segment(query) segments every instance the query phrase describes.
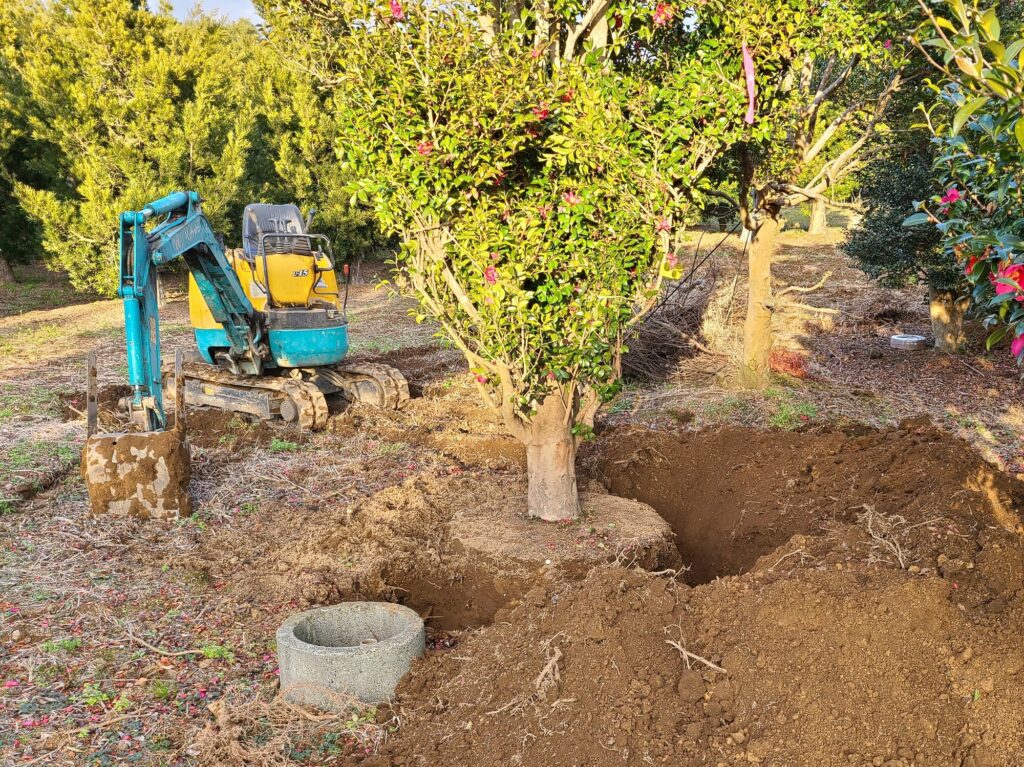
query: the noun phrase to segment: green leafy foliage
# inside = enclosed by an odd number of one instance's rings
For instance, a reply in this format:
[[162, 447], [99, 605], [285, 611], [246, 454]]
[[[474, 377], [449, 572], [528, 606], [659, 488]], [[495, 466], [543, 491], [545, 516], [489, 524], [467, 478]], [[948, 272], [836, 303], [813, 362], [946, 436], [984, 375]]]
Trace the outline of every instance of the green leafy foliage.
[[[766, 202], [780, 198], [785, 205], [808, 201], [801, 189], [834, 199], [848, 195], [855, 183], [852, 175], [862, 164], [864, 155], [874, 149], [874, 139], [888, 130], [884, 119], [894, 94], [900, 89], [909, 55], [900, 40], [914, 25], [915, 0], [868, 0], [810, 5], [803, 0], [766, 0], [757, 4], [757, 13], [733, 15], [727, 0], [710, 0], [701, 11], [720, 21], [716, 31], [719, 57], [739, 56], [738, 43], [745, 42], [753, 57], [757, 97], [756, 115], [738, 148], [747, 153], [754, 175], [751, 181]], [[742, 171], [741, 163], [732, 163], [736, 171]]]
[[962, 271], [956, 269], [943, 252], [940, 233], [931, 228], [920, 227], [908, 228], [903, 225], [908, 212], [913, 210], [915, 201], [933, 186], [931, 156], [926, 145], [919, 141], [902, 144], [891, 144], [884, 158], [870, 164], [861, 175], [860, 193], [865, 207], [863, 218], [849, 232], [844, 247], [865, 272], [888, 286], [901, 287], [922, 281], [931, 287], [939, 289], [961, 288], [964, 283]]
[[697, 182], [712, 159], [736, 135], [745, 104], [741, 87], [707, 88], [709, 81], [736, 82], [737, 62], [721, 63], [693, 32], [687, 38], [688, 55], [662, 59], [651, 56], [661, 25], [651, 16], [655, 9], [622, 5], [607, 10], [620, 26], [599, 41], [592, 35], [576, 40], [578, 15], [588, 10], [575, 3], [557, 3], [543, 19], [526, 7], [520, 17], [482, 16], [475, 6], [411, 3], [287, 2], [264, 8], [274, 44], [320, 81], [339, 130], [336, 148], [354, 177], [352, 199], [371, 206], [384, 229], [402, 238], [400, 287], [419, 298], [418, 320], [433, 319], [466, 355], [478, 383], [514, 433], [524, 436], [538, 405], [553, 394], [567, 410], [566, 429], [593, 416], [593, 405], [617, 391], [623, 339], [629, 324], [666, 278], [680, 277], [674, 241], [689, 212]]
[[1018, 362], [1024, 359], [1024, 200], [1021, 189], [1024, 182], [1024, 76], [1021, 65], [1024, 39], [1003, 37], [998, 11], [959, 0], [947, 0], [945, 14], [929, 11], [928, 21], [918, 30], [918, 43], [944, 78], [932, 85], [936, 101], [925, 113], [938, 148], [935, 168], [942, 191], [918, 202], [919, 212], [906, 219], [907, 226], [930, 224], [940, 235], [945, 254], [965, 274], [972, 287], [972, 300], [984, 315], [984, 323], [992, 329], [988, 342], [990, 347], [1007, 337]]
[[117, 277], [116, 224], [120, 211], [137, 208], [178, 188], [199, 191], [206, 214], [231, 245], [240, 239], [242, 207], [252, 201], [291, 202], [319, 209], [318, 228], [337, 238], [336, 249], [346, 258], [353, 250], [378, 248], [384, 243], [367, 212], [353, 212], [344, 193], [345, 174], [333, 160], [333, 126], [326, 120], [309, 77], [287, 69], [250, 22], [225, 23], [197, 13], [181, 23], [164, 10], [156, 13], [130, 0], [63, 0], [46, 4], [15, 0], [0, 0], [0, 188], [0, 230], [4, 235], [1, 251], [24, 259], [44, 250], [49, 264], [68, 273], [74, 287], [113, 294]]

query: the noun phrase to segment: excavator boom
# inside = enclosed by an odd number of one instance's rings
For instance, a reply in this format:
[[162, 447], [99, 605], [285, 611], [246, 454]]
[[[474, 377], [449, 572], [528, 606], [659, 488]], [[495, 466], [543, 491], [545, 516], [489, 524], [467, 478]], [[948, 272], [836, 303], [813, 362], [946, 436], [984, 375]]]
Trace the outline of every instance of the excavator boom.
[[[149, 204], [140, 210], [122, 213], [120, 219], [120, 278], [118, 294], [124, 301], [129, 383], [132, 387], [132, 410], [139, 414], [145, 428], [156, 431], [167, 427], [163, 400], [156, 267], [183, 258], [214, 317], [223, 327], [231, 344], [227, 356], [235, 372], [251, 375], [260, 375], [267, 352], [261, 314], [256, 312], [229, 263], [220, 242], [200, 208], [199, 196], [194, 192], [176, 192]], [[163, 220], [149, 232], [144, 228], [148, 221], [162, 216]]]

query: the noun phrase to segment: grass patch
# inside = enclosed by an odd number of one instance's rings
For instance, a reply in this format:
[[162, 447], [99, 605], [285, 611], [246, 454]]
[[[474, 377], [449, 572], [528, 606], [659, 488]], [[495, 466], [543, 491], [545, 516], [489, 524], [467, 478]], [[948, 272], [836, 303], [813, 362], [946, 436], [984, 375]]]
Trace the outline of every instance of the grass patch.
[[819, 417], [819, 408], [813, 403], [795, 399], [793, 391], [776, 387], [770, 387], [763, 392], [770, 408], [768, 420], [770, 426], [786, 430], [793, 430]]
[[43, 642], [40, 647], [43, 652], [54, 654], [60, 652], [72, 652], [81, 646], [82, 640], [78, 638], [66, 638], [58, 640], [48, 640]]
[[54, 416], [58, 414], [59, 397], [57, 393], [39, 385], [33, 385], [27, 386], [18, 384], [6, 383], [0, 386], [0, 424], [4, 423], [22, 415], [43, 415]]
[[56, 323], [42, 324], [37, 326], [15, 331], [9, 335], [0, 339], [0, 354], [24, 357], [51, 345], [55, 341], [66, 337], [68, 331]]
[[283, 452], [297, 452], [299, 449], [299, 444], [295, 442], [274, 437], [271, 441], [269, 446], [269, 450], [276, 453]]
[[79, 448], [67, 442], [33, 441], [16, 442], [4, 453], [0, 453], [0, 484], [9, 484], [20, 485], [27, 481], [30, 485], [35, 484], [37, 488], [42, 487], [44, 479], [55, 474], [63, 473], [78, 463], [80, 456]]

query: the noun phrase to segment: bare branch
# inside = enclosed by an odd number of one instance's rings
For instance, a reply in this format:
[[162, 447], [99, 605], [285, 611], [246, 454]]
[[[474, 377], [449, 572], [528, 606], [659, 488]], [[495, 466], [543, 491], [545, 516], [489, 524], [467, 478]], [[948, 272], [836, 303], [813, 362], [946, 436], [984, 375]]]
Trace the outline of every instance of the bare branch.
[[832, 272], [826, 272], [818, 282], [811, 286], [790, 286], [775, 294], [776, 299], [791, 293], [809, 293], [821, 289], [831, 276]]

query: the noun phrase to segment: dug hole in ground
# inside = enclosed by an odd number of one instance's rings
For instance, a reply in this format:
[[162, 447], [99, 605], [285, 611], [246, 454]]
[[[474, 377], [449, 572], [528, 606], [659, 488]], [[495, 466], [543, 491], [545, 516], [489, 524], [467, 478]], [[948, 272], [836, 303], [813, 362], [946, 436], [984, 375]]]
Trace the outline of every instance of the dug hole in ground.
[[[1024, 758], [1021, 700], [1024, 659], [1021, 642], [1024, 557], [1015, 509], [1024, 498], [1024, 487], [980, 459], [966, 444], [917, 419], [890, 429], [762, 431], [733, 426], [702, 432], [608, 429], [582, 452], [585, 507], [601, 509], [560, 527], [521, 519], [525, 480], [515, 468], [470, 471], [457, 477], [419, 476], [315, 522], [282, 555], [290, 564], [289, 576], [266, 575], [249, 585], [314, 604], [356, 598], [395, 598], [425, 615], [436, 642], [398, 688], [396, 702], [377, 716], [402, 725], [366, 765], [722, 765], [1018, 765]], [[656, 524], [644, 546], [597, 516], [621, 505], [624, 497], [651, 504], [675, 533], [674, 545], [658, 545]], [[205, 754], [226, 764], [246, 733], [227, 717], [201, 734]], [[478, 458], [492, 464], [504, 445], [508, 467], [521, 462], [515, 442], [480, 440]], [[465, 435], [450, 436], [452, 453], [477, 452]]]

